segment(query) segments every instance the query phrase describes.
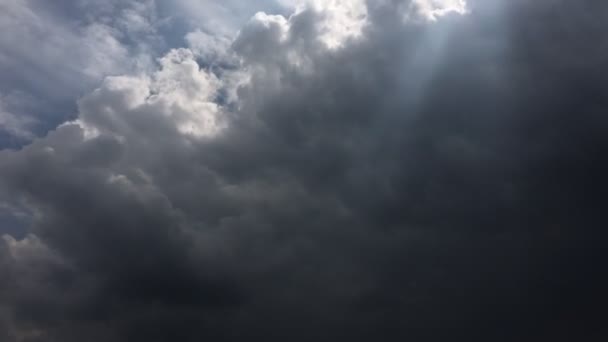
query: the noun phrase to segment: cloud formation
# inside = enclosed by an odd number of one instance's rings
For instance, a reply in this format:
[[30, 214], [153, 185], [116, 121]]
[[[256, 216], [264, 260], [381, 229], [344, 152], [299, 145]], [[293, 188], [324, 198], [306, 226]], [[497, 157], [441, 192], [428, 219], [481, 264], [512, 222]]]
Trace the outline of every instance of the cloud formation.
[[[606, 79], [605, 6], [563, 1], [458, 1], [283, 1], [281, 8], [293, 8], [292, 14], [257, 12], [232, 37], [202, 28], [186, 34], [183, 47], [174, 47], [144, 69], [115, 70], [111, 60], [132, 56], [133, 46], [113, 42], [116, 27], [148, 37], [156, 36], [155, 11], [140, 15], [137, 9], [156, 7], [126, 7], [123, 18], [101, 26], [109, 59], [110, 76], [77, 102], [77, 116], [21, 148], [0, 150], [0, 224], [8, 225], [0, 242], [0, 339], [10, 342], [263, 340], [428, 341], [534, 341], [601, 340], [605, 335], [599, 310], [606, 302], [604, 203], [606, 192]], [[84, 35], [81, 40], [97, 50], [96, 38]], [[6, 4], [24, 11], [24, 2], [14, 0]], [[107, 6], [127, 6], [119, 0]]]
[[[29, 122], [16, 135], [14, 129], [0, 129], [0, 143], [15, 138], [29, 138], [44, 134], [66, 120], [74, 118], [76, 109], [73, 104], [77, 98], [96, 87], [99, 81], [109, 75], [116, 75], [145, 69], [153, 63], [149, 53], [162, 45], [154, 27], [154, 2], [145, 0], [131, 2], [111, 1], [101, 3], [94, 1], [57, 1], [50, 5], [45, 1], [6, 0], [0, 4], [0, 30], [6, 33], [0, 37], [0, 94], [25, 97], [29, 100], [11, 104], [6, 110]], [[20, 141], [12, 145], [18, 147], [24, 143]]]

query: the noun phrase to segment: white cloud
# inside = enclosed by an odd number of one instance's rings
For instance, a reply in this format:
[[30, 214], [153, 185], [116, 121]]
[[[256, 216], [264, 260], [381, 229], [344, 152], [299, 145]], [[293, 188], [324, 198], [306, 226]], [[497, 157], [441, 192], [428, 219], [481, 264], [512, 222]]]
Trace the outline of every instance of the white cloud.
[[162, 69], [155, 74], [151, 88], [153, 92], [157, 94], [148, 99], [149, 103], [161, 104], [167, 108], [167, 112], [174, 116], [179, 131], [186, 134], [191, 134], [195, 136], [210, 136], [216, 134], [221, 128], [220, 108], [214, 101], [221, 84], [216, 76], [209, 72], [200, 69], [194, 58], [194, 54], [190, 50], [184, 49], [172, 50], [172, 51], [160, 60]]
[[419, 12], [421, 14], [425, 17], [430, 20], [437, 20], [437, 18], [445, 15], [450, 13], [454, 13], [463, 14], [467, 13], [467, 5], [465, 0], [414, 0], [413, 3]]
[[128, 114], [142, 110], [150, 111], [151, 115], [158, 115], [182, 134], [194, 137], [208, 137], [214, 135], [222, 129], [221, 107], [214, 102], [218, 91], [223, 83], [210, 72], [200, 69], [196, 62], [194, 53], [187, 49], [176, 49], [159, 59], [160, 69], [150, 75], [108, 77], [100, 88], [83, 98], [80, 102], [82, 117], [79, 123], [92, 138], [99, 132], [105, 132], [122, 136], [127, 136], [140, 128], [133, 125], [144, 124], [140, 121], [131, 121]]
[[306, 10], [312, 10], [318, 12], [322, 15], [322, 19], [319, 24], [321, 29], [321, 35], [320, 39], [330, 48], [336, 48], [341, 46], [345, 40], [359, 36], [366, 22], [367, 8], [364, 0], [288, 0], [283, 3], [289, 3], [296, 8], [296, 13]]

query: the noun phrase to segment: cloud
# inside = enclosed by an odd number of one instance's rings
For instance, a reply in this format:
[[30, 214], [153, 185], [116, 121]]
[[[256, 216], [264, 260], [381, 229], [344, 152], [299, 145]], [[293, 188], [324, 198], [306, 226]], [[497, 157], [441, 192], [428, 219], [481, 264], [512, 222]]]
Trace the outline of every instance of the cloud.
[[[144, 76], [124, 76], [110, 77], [105, 80], [103, 86], [81, 100], [81, 113], [85, 130], [89, 132], [95, 132], [100, 130], [107, 131], [112, 134], [130, 134], [129, 130], [133, 128], [129, 118], [123, 118], [124, 110], [143, 109], [151, 109], [169, 118], [180, 133], [197, 136], [208, 136], [216, 134], [221, 128], [221, 115], [219, 107], [214, 101], [221, 84], [217, 77], [211, 73], [200, 70], [194, 58], [194, 54], [188, 49], [173, 50], [160, 60], [161, 69], [150, 77]], [[107, 103], [114, 104], [108, 108]], [[140, 120], [146, 119], [141, 116]]]
[[465, 0], [417, 0], [412, 2], [413, 4], [421, 14], [431, 20], [437, 20], [437, 18], [453, 12], [461, 14], [465, 14], [467, 11], [467, 5]]
[[169, 23], [173, 27], [168, 31], [178, 35], [174, 38], [180, 39], [187, 33], [198, 30], [205, 32], [211, 33], [215, 36], [233, 37], [236, 32], [248, 21], [251, 16], [260, 11], [288, 15], [291, 11], [290, 6], [279, 0], [259, 0], [254, 3], [235, 0], [218, 1], [210, 0], [178, 0], [174, 1], [162, 0], [156, 0], [157, 8], [162, 15], [167, 18]]
[[26, 127], [31, 123], [32, 119], [26, 116], [20, 116], [9, 111], [7, 103], [18, 101], [19, 103], [18, 95], [14, 94], [11, 96], [0, 96], [0, 126], [4, 132], [16, 137], [19, 138], [31, 139], [32, 135]]
[[[5, 231], [0, 246], [0, 330], [7, 341], [175, 341], [262, 339], [273, 341], [346, 340], [559, 340], [602, 337], [594, 310], [605, 304], [603, 197], [607, 189], [603, 84], [602, 36], [605, 11], [590, 11], [581, 2], [546, 9], [546, 3], [469, 1], [466, 16], [442, 16], [449, 11], [463, 13], [462, 3], [393, 1], [292, 3], [293, 14], [255, 13], [233, 37], [201, 28], [186, 35], [183, 48], [170, 49], [149, 68], [108, 77], [78, 101], [78, 116], [18, 150], [0, 150], [0, 204], [3, 212], [28, 216], [22, 236]], [[148, 26], [132, 20], [126, 32], [148, 32]]]
[[103, 5], [92, 1], [60, 2], [50, 7], [40, 1], [9, 0], [0, 4], [0, 29], [7, 34], [0, 36], [0, 72], [3, 76], [0, 85], [0, 92], [7, 94], [17, 92], [37, 100], [28, 102], [28, 106], [16, 109], [17, 112], [26, 112], [34, 122], [24, 134], [35, 136], [45, 133], [67, 119], [73, 118], [74, 112], [73, 104], [78, 97], [94, 88], [105, 77], [144, 70], [153, 64], [150, 56], [157, 46], [162, 45], [154, 27], [154, 3], [150, 1], [138, 1], [127, 4], [116, 1], [108, 2]]
[[285, 4], [295, 8], [296, 14], [303, 11], [311, 11], [316, 12], [318, 16], [317, 25], [320, 40], [330, 48], [336, 48], [342, 45], [345, 39], [359, 37], [366, 22], [367, 9], [364, 0], [358, 0], [353, 1], [333, 0], [328, 1], [308, 0], [296, 1], [286, 0]]
[[36, 137], [43, 136], [63, 122], [74, 118], [77, 114], [74, 104], [78, 98], [95, 89], [105, 77], [152, 72], [155, 59], [171, 48], [183, 46], [185, 34], [198, 31], [212, 34], [215, 39], [230, 41], [244, 22], [259, 10], [287, 11], [284, 6], [270, 0], [251, 5], [236, 1], [190, 1], [140, 0], [134, 1], [114, 0], [101, 2], [88, 0], [71, 1], [57, 0], [51, 5], [47, 2], [39, 0], [10, 0], [0, 4], [0, 27], [5, 34], [0, 39], [0, 72], [3, 76], [0, 86], [0, 93], [7, 94], [18, 92], [37, 100], [29, 102], [27, 108], [17, 108], [13, 113], [27, 112], [32, 121], [27, 128], [27, 139], [21, 134], [6, 130], [0, 135], [0, 148], [10, 148], [19, 147]]

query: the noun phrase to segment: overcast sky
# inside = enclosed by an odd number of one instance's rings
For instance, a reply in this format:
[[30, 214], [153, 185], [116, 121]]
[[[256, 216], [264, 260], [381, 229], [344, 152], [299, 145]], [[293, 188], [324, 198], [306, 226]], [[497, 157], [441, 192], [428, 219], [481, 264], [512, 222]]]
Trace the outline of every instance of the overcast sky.
[[339, 341], [552, 341], [605, 341], [608, 303], [607, 241], [608, 149], [608, 2], [585, 0], [229, 0], [0, 0], [0, 342]]

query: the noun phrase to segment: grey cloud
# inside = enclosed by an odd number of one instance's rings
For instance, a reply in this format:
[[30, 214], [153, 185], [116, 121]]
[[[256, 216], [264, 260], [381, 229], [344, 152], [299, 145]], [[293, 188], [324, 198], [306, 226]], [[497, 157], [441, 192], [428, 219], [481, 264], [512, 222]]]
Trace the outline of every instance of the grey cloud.
[[[6, 327], [8, 341], [175, 341], [263, 339], [270, 340], [442, 340], [551, 341], [603, 338], [600, 309], [605, 303], [603, 197], [606, 192], [605, 85], [602, 35], [606, 6], [582, 2], [469, 1], [470, 15], [448, 15], [435, 21], [404, 20], [407, 1], [368, 2], [367, 22], [360, 37], [349, 37], [339, 49], [327, 48], [317, 34], [327, 16], [318, 11], [304, 11], [287, 18], [258, 15], [245, 24], [227, 52], [213, 46], [213, 57], [230, 56], [229, 69], [220, 64], [198, 69], [195, 53], [182, 49], [168, 52], [160, 71], [147, 76], [112, 77], [79, 101], [79, 121], [68, 123], [18, 151], [0, 151], [0, 201], [32, 211], [30, 235], [19, 241], [7, 236], [0, 248], [0, 266], [5, 277], [0, 283], [0, 327]], [[217, 102], [221, 92], [233, 92], [236, 96]], [[217, 117], [218, 131], [207, 130]]]

